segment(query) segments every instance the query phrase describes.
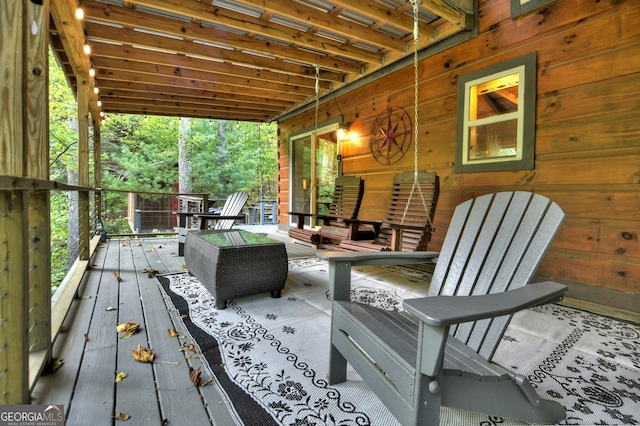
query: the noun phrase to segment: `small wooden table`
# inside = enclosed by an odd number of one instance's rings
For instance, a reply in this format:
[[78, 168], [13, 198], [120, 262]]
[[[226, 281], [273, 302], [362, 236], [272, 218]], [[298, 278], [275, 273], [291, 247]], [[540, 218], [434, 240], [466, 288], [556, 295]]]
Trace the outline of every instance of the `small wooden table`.
[[269, 291], [272, 297], [279, 298], [288, 273], [287, 253], [283, 242], [261, 235], [242, 230], [200, 230], [202, 231], [188, 231], [185, 243], [185, 259], [189, 272], [199, 279], [216, 300], [216, 309], [226, 309], [228, 299]]

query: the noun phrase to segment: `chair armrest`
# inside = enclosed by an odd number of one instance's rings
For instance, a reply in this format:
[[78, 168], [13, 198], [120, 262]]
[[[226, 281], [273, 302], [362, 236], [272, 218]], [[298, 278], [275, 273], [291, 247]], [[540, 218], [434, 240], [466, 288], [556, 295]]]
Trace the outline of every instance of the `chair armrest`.
[[226, 216], [222, 216], [218, 214], [210, 213], [197, 213], [193, 215], [197, 218], [199, 218], [209, 220], [219, 220], [224, 219], [222, 220], [231, 219], [244, 219], [246, 215]]
[[567, 290], [567, 286], [551, 281], [537, 283], [529, 284], [514, 290], [498, 293], [473, 296], [439, 296], [408, 299], [403, 302], [404, 309], [424, 322], [433, 326], [446, 326], [500, 316], [514, 313], [524, 309], [542, 304], [560, 301]]
[[315, 214], [303, 212], [288, 212], [289, 215], [296, 216], [308, 217], [315, 216]]
[[398, 265], [416, 263], [428, 263], [432, 259], [438, 256], [440, 252], [432, 251], [402, 252], [384, 251], [386, 252], [317, 252], [316, 256], [322, 260], [326, 260], [330, 263], [341, 262], [347, 262], [354, 266], [373, 265]]

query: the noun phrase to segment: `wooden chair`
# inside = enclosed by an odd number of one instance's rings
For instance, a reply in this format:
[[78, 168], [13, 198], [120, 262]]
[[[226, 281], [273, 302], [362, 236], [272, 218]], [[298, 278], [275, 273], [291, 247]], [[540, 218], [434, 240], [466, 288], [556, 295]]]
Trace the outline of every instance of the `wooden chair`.
[[178, 216], [178, 256], [184, 256], [184, 245], [189, 227], [188, 223], [190, 218], [197, 218], [197, 229], [207, 229], [209, 221], [216, 221], [213, 229], [230, 229], [237, 219], [242, 219], [246, 216], [239, 214], [249, 198], [247, 192], [237, 192], [228, 196], [224, 205], [219, 213], [187, 212], [175, 212]]
[[[350, 238], [339, 238], [339, 245], [325, 244], [323, 248], [341, 251], [421, 251], [426, 250], [434, 229], [432, 225], [439, 193], [439, 179], [435, 172], [418, 171], [418, 183], [422, 192], [422, 198], [416, 187], [409, 201], [415, 178], [414, 170], [394, 175], [391, 197], [389, 205], [385, 218], [382, 222], [375, 222], [355, 220], [348, 221], [352, 229]], [[374, 226], [375, 237], [373, 241], [363, 241], [359, 234], [364, 224]], [[332, 229], [323, 227], [321, 234], [324, 240], [330, 241], [335, 240]]]
[[[526, 192], [505, 192], [480, 196], [459, 205], [455, 210], [441, 252], [318, 253], [318, 257], [329, 260], [330, 288], [333, 298], [329, 382], [335, 384], [346, 380], [347, 362], [352, 365], [402, 425], [438, 425], [441, 405], [537, 423], [554, 424], [565, 418], [565, 408], [557, 402], [542, 399], [524, 376], [512, 373], [490, 362], [513, 313], [532, 306], [561, 300], [567, 287], [553, 282], [529, 283], [564, 219], [564, 214], [558, 206], [544, 197]], [[437, 262], [427, 297], [404, 300], [404, 312], [389, 312], [350, 301], [350, 268], [357, 265], [394, 264], [426, 262], [437, 256]]]
[[304, 229], [304, 221], [306, 217], [312, 217], [322, 220], [323, 226], [331, 224], [337, 224], [344, 223], [344, 219], [353, 219], [357, 217], [364, 191], [364, 182], [360, 177], [354, 176], [344, 176], [336, 179], [333, 198], [327, 213], [323, 215], [299, 212], [289, 212], [289, 215], [296, 216], [296, 227], [290, 228], [288, 233], [291, 238], [316, 245], [320, 244], [321, 240], [319, 231], [311, 229]]

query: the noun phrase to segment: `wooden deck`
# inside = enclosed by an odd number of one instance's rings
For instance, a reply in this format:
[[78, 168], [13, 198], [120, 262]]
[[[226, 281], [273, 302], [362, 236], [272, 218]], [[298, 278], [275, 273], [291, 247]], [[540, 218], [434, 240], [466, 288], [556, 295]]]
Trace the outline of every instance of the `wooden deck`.
[[[40, 378], [32, 394], [32, 404], [63, 404], [68, 425], [113, 425], [117, 421], [114, 417], [121, 413], [130, 416], [127, 425], [193, 424], [198, 425], [210, 424], [223, 426], [234, 424], [214, 384], [197, 387], [190, 381], [189, 368], [197, 369], [201, 364], [200, 359], [187, 357], [195, 353], [181, 348], [189, 344], [174, 307], [165, 303], [165, 296], [156, 280], [148, 277], [147, 271], [152, 269], [164, 274], [184, 271], [184, 258], [178, 256], [178, 238], [143, 238], [109, 241], [98, 248], [91, 262], [92, 267], [85, 276], [53, 350], [53, 357], [65, 362], [55, 373]], [[132, 351], [139, 346], [153, 349], [155, 363], [139, 363], [132, 358]], [[116, 330], [116, 325], [131, 321], [140, 324], [140, 331], [129, 338], [121, 339]], [[314, 251], [303, 246], [287, 244], [288, 257], [314, 256]], [[114, 383], [118, 372], [125, 372], [128, 376], [119, 383]], [[286, 242], [290, 239], [285, 235], [269, 234]], [[176, 329], [178, 338], [169, 336], [168, 329]]]

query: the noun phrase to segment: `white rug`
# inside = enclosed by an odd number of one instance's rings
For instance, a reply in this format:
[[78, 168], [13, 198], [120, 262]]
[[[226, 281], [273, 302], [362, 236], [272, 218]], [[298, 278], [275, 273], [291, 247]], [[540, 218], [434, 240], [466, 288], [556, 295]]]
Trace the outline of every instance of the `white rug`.
[[[209, 373], [234, 407], [238, 425], [398, 425], [396, 421], [355, 372], [349, 371], [347, 382], [332, 386], [327, 383], [331, 299], [328, 289], [327, 264], [314, 258], [290, 260], [287, 282], [280, 299], [271, 299], [267, 293], [233, 300], [225, 310], [215, 310], [213, 298], [195, 278], [184, 275], [158, 277], [177, 309], [188, 316], [184, 320], [210, 367]], [[512, 322], [494, 357], [494, 361], [529, 378], [543, 397], [557, 400], [567, 408], [568, 417], [562, 424], [588, 425], [593, 424], [640, 424], [640, 327], [557, 305], [551, 305], [519, 313]], [[401, 299], [425, 295], [431, 275], [417, 268], [387, 266], [355, 268], [352, 279], [352, 299], [387, 309], [401, 309]], [[521, 423], [486, 415], [444, 408], [441, 425], [492, 425]]]

